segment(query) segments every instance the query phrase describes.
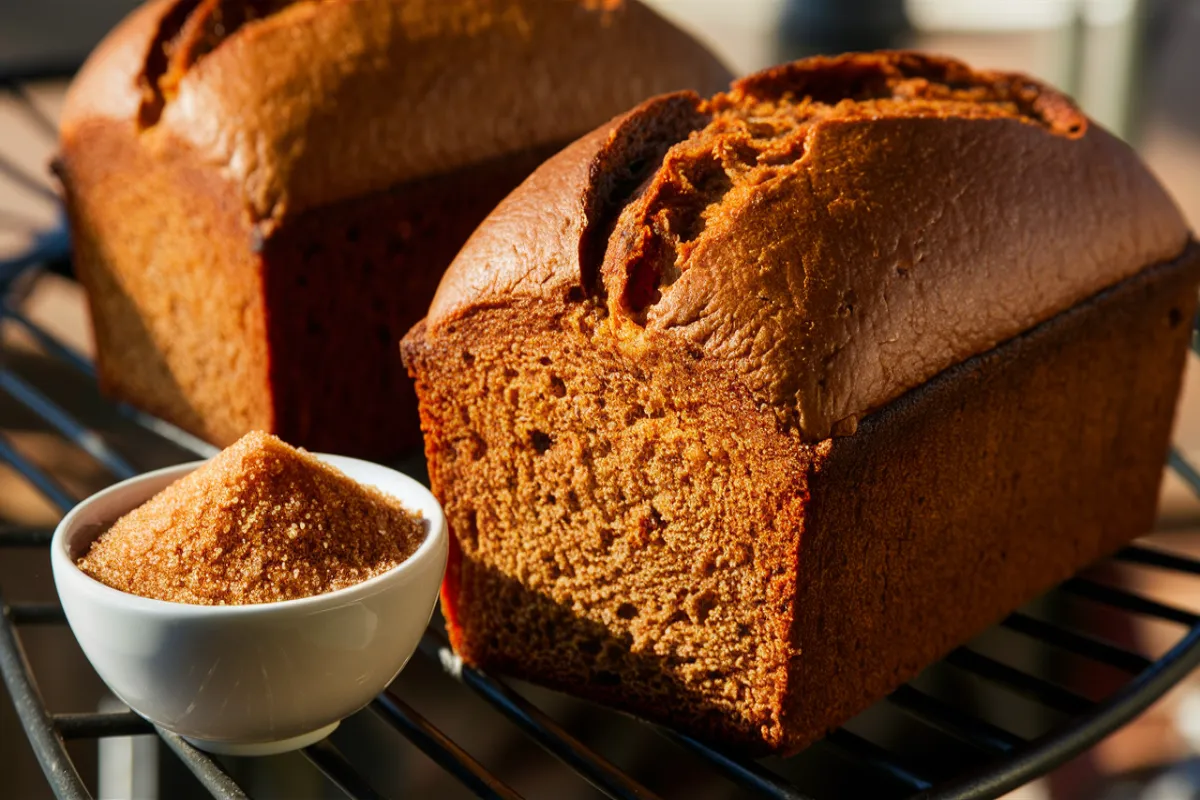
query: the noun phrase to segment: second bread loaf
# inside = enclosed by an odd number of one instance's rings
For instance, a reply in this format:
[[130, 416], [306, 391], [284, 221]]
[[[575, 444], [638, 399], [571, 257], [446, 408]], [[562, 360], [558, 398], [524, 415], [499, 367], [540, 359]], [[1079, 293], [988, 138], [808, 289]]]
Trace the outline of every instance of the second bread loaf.
[[90, 300], [102, 388], [222, 446], [251, 429], [267, 430], [312, 449], [384, 457], [419, 443], [414, 392], [396, 354], [400, 337], [423, 315], [446, 265], [486, 213], [544, 159], [578, 135], [652, 94], [681, 87], [714, 88], [727, 79], [724, 69], [701, 45], [634, 0], [600, 4], [571, 0], [203, 0], [154, 0], [133, 13], [97, 48], [71, 87], [63, 114], [58, 165], [70, 217], [77, 269]]

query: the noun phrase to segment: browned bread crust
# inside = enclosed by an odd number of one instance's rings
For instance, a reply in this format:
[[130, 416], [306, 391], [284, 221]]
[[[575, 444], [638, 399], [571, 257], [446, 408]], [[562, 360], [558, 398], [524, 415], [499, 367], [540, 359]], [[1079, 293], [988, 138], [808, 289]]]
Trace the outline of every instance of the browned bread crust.
[[255, 220], [278, 220], [287, 214], [380, 190], [423, 176], [448, 172], [511, 152], [565, 142], [650, 95], [677, 88], [717, 91], [729, 79], [726, 69], [698, 43], [638, 2], [598, 3], [570, 0], [406, 0], [227, 1], [157, 0], [139, 9], [109, 36], [86, 63], [69, 92], [61, 124], [65, 147], [70, 147], [77, 128], [99, 118], [137, 122], [144, 146], [153, 148], [159, 139], [175, 139], [222, 173], [238, 191]]
[[972, 72], [953, 62], [898, 53], [804, 62], [747, 79], [711, 101], [683, 93], [655, 99], [572, 145], [541, 168], [483, 222], [446, 274], [426, 320], [406, 336], [401, 349], [417, 385], [431, 479], [455, 537], [442, 600], [452, 642], [464, 659], [604, 701], [711, 739], [759, 751], [793, 752], [842, 722], [1026, 600], [1149, 529], [1200, 280], [1200, 257], [1173, 205], [1135, 156], [1050, 90], [1016, 76]]
[[[550, 198], [529, 187], [490, 219], [444, 281], [429, 315], [431, 328], [459, 308], [551, 283], [576, 283], [605, 297], [618, 335], [633, 339], [664, 334], [686, 341], [734, 367], [754, 393], [811, 442], [854, 429], [858, 419], [969, 355], [986, 350], [1150, 264], [1176, 257], [1188, 239], [1187, 227], [1174, 203], [1128, 147], [1086, 119], [1063, 95], [1020, 75], [973, 71], [958, 62], [906, 52], [811, 59], [750, 76], [708, 102], [682, 96], [645, 107], [586, 139], [544, 169], [536, 184], [556, 183]], [[625, 139], [668, 152], [609, 201], [610, 218], [578, 223], [616, 227], [587, 263], [538, 256], [543, 249], [564, 249], [560, 231], [521, 225], [531, 207], [574, 212], [608, 190], [591, 177]], [[476, 265], [486, 258], [494, 265], [481, 292]], [[658, 129], [681, 115], [691, 120], [672, 133]], [[622, 164], [646, 160], [627, 153]]]
[[399, 339], [424, 313], [442, 272], [475, 225], [539, 163], [573, 138], [653, 93], [689, 86], [716, 91], [729, 77], [701, 45], [636, 2], [599, 4], [572, 0], [157, 0], [138, 9], [97, 48], [71, 86], [62, 121], [59, 170], [67, 200], [79, 276], [88, 290], [98, 345], [99, 372], [104, 389], [224, 446], [255, 427], [312, 448], [384, 458], [419, 443], [415, 399], [396, 350]]

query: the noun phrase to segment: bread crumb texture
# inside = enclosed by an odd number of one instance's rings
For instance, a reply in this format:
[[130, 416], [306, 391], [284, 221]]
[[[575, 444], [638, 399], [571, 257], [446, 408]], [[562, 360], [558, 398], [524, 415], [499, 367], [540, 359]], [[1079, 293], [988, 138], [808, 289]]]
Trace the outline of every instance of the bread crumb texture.
[[599, 308], [588, 303], [558, 317], [526, 308], [475, 315], [469, 325], [439, 334], [432, 349], [409, 351], [427, 377], [418, 384], [431, 450], [431, 478], [456, 538], [441, 603], [453, 645], [466, 660], [567, 690], [587, 686], [590, 697], [626, 710], [673, 709], [673, 721], [693, 731], [738, 730], [741, 740], [776, 739], [786, 674], [805, 465], [794, 442], [776, 434], [773, 417], [755, 413], [752, 399], [702, 364], [671, 347], [632, 359], [606, 342]]
[[254, 431], [115, 522], [77, 563], [85, 573], [113, 588], [149, 598], [202, 605], [243, 605], [297, 599], [345, 588], [381, 574], [404, 562], [420, 545], [424, 528], [422, 518], [405, 509], [398, 500], [372, 487], [362, 485], [308, 453], [263, 432]]

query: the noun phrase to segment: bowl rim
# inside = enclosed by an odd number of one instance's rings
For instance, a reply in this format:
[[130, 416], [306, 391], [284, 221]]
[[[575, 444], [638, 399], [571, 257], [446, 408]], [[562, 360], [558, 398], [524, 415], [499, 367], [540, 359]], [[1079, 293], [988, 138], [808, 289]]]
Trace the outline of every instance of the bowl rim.
[[418, 570], [429, 560], [448, 549], [448, 531], [443, 509], [430, 490], [411, 476], [377, 462], [334, 454], [309, 453], [346, 474], [345, 464], [383, 470], [422, 496], [423, 503], [415, 509], [407, 502], [404, 507], [419, 512], [429, 525], [426, 535], [416, 550], [401, 563], [381, 574], [341, 589], [300, 598], [260, 603], [227, 605], [194, 604], [141, 596], [110, 587], [83, 571], [69, 554], [66, 541], [68, 533], [75, 530], [78, 519], [89, 506], [109, 496], [123, 492], [138, 484], [167, 477], [173, 482], [198, 468], [211, 459], [205, 459], [178, 464], [146, 472], [111, 485], [78, 502], [58, 523], [51, 540], [51, 565], [57, 592], [63, 594], [62, 580], [70, 582], [73, 590], [99, 602], [121, 604], [131, 611], [196, 617], [218, 615], [246, 617], [292, 612], [319, 611], [354, 603], [385, 589], [389, 583]]

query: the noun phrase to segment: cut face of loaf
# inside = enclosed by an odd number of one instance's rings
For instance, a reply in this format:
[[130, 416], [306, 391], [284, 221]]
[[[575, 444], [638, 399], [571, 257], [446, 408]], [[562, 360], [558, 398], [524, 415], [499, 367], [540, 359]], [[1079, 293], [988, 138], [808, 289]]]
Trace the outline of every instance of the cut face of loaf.
[[466, 659], [573, 690], [694, 730], [724, 731], [737, 740], [754, 741], [784, 700], [797, 556], [809, 455], [784, 436], [734, 381], [679, 349], [632, 358], [605, 345], [599, 308], [583, 306], [556, 310], [530, 307], [485, 312], [465, 320], [428, 349], [410, 350], [410, 362], [423, 374], [420, 383], [434, 484], [453, 519], [458, 552], [445, 584], [443, 606], [454, 645]]
[[650, 102], [556, 155], [491, 214], [447, 271], [427, 318], [403, 340], [405, 362], [416, 380], [430, 474], [456, 539], [442, 601], [452, 642], [464, 659], [606, 702], [707, 738], [757, 751], [793, 752], [844, 721], [1019, 605], [1148, 529], [1151, 523], [1200, 274], [1200, 261], [1171, 202], [1128, 149], [1085, 120], [1062, 96], [1018, 76], [973, 72], [960, 64], [907, 53], [811, 60], [750, 77], [711, 101], [676, 94]]
[[412, 384], [397, 356], [398, 341], [426, 310], [444, 269], [481, 219], [536, 166], [575, 137], [651, 94], [690, 86], [714, 91], [729, 80], [726, 71], [699, 43], [635, 1], [618, 4], [495, 0], [154, 0], [136, 11], [102, 42], [71, 86], [62, 120], [59, 171], [66, 198], [79, 277], [89, 292], [102, 388], [217, 444], [229, 444], [250, 429], [265, 429], [311, 449], [384, 458], [419, 444]]

